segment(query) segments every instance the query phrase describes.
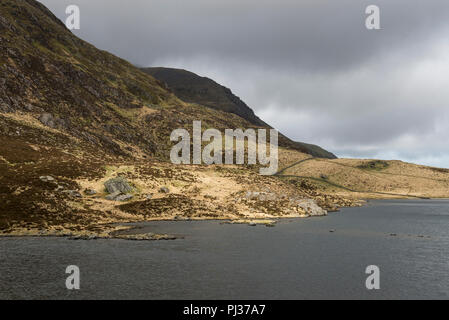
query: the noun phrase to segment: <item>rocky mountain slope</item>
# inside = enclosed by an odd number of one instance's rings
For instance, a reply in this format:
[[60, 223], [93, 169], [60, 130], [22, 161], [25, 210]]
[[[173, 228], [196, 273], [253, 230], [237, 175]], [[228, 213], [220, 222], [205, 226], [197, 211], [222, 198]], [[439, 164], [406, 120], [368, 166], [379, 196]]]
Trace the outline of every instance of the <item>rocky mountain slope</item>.
[[[202, 77], [189, 71], [171, 68], [154, 67], [152, 68], [143, 68], [142, 70], [147, 73], [166, 84], [169, 89], [178, 97], [185, 101], [205, 106], [213, 109], [235, 114], [250, 122], [252, 125], [260, 127], [271, 128], [268, 124], [255, 115], [254, 111], [228, 88], [225, 87], [206, 77]], [[335, 155], [316, 145], [293, 141], [281, 134], [280, 137], [280, 145], [289, 148], [295, 149], [301, 152], [309, 154], [315, 157], [323, 158], [336, 159]]]
[[[281, 171], [279, 176], [259, 176], [255, 166], [236, 166], [174, 165], [167, 160], [172, 143], [169, 138], [172, 130], [178, 128], [191, 129], [192, 121], [201, 119], [205, 127], [222, 128], [250, 128], [256, 125], [236, 114], [184, 101], [166, 88], [165, 84], [120, 58], [98, 49], [73, 35], [51, 12], [35, 0], [1, 0], [0, 5], [0, 235], [35, 235], [110, 236], [121, 227], [116, 223], [160, 219], [231, 219], [241, 221], [322, 215], [339, 207], [357, 204], [361, 194], [348, 193], [344, 197], [330, 188], [322, 188], [312, 184], [316, 180], [282, 176], [297, 167], [299, 161], [306, 160], [315, 164], [313, 175], [325, 180], [354, 183], [363, 171], [372, 168], [348, 171], [355, 177], [347, 177], [331, 168], [341, 160], [317, 159], [288, 146], [288, 141], [279, 149]], [[449, 181], [448, 173], [434, 169], [424, 169], [418, 173], [438, 171], [438, 180]], [[389, 178], [372, 185], [374, 189], [385, 190]], [[410, 183], [410, 193], [419, 186]], [[168, 238], [148, 236], [148, 240]], [[401, 170], [393, 172], [401, 179]]]
[[[172, 130], [179, 128], [191, 129], [193, 120], [202, 120], [204, 128], [211, 127], [219, 129], [255, 127], [253, 123], [235, 114], [184, 101], [168, 90], [164, 84], [125, 61], [95, 47], [76, 37], [43, 5], [33, 0], [1, 0], [0, 8], [0, 234], [61, 234], [86, 232], [96, 234], [115, 230], [115, 222], [178, 218], [187, 219], [220, 218], [245, 219], [290, 216], [304, 216], [326, 213], [315, 202], [328, 209], [348, 203], [343, 199], [301, 190], [276, 178], [259, 176], [254, 167], [238, 166], [176, 166], [167, 161], [172, 143], [169, 138]], [[124, 179], [127, 188], [111, 187], [111, 180]]]
[[240, 117], [183, 102], [172, 93], [165, 89], [162, 83], [125, 61], [98, 49], [73, 35], [51, 12], [38, 2], [33, 0], [3, 0], [0, 5], [0, 112], [23, 112], [36, 117], [47, 127], [63, 131], [72, 136], [120, 156], [156, 156], [161, 159], [168, 159], [170, 144], [169, 137], [173, 129], [191, 126], [193, 120], [201, 119], [206, 127], [225, 128], [249, 127], [253, 125]]

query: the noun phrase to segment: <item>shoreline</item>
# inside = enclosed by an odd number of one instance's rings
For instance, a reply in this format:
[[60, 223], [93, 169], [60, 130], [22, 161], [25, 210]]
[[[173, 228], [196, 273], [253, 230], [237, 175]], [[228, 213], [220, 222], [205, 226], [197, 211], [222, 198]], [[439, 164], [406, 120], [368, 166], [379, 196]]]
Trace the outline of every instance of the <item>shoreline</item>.
[[[302, 216], [290, 216], [248, 217], [247, 218], [237, 217], [185, 217], [175, 216], [171, 218], [167, 217], [148, 219], [144, 220], [115, 222], [106, 224], [101, 224], [94, 226], [102, 230], [97, 232], [88, 230], [89, 227], [81, 226], [76, 226], [82, 230], [74, 231], [62, 226], [54, 226], [54, 230], [32, 229], [18, 228], [12, 232], [4, 233], [0, 231], [0, 240], [3, 238], [65, 238], [71, 240], [108, 240], [112, 239], [134, 241], [149, 241], [172, 240], [182, 239], [184, 238], [168, 234], [144, 233], [132, 232], [140, 229], [142, 227], [128, 224], [138, 224], [152, 222], [188, 222], [215, 221], [221, 224], [246, 224], [249, 226], [255, 226], [262, 225], [268, 227], [274, 227], [279, 221], [289, 219], [299, 219], [323, 217], [328, 215], [316, 216]], [[337, 213], [344, 209], [359, 207], [364, 206], [374, 201], [415, 200], [425, 201], [426, 200], [449, 201], [449, 198], [369, 198], [360, 200], [359, 205], [341, 207], [334, 211], [328, 211], [331, 213]]]

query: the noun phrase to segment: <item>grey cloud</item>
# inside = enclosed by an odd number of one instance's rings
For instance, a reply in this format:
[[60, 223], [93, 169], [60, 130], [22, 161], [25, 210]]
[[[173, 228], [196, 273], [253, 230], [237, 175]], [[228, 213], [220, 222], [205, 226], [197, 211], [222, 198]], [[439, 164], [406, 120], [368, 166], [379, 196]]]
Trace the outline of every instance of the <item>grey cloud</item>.
[[[60, 18], [64, 18], [64, 7], [71, 3], [79, 5], [82, 11], [82, 28], [77, 34], [103, 48], [127, 57], [137, 64], [146, 65], [167, 56], [173, 59], [194, 57], [201, 54], [229, 59], [254, 61], [267, 67], [321, 71], [347, 68], [409, 42], [422, 45], [432, 37], [432, 31], [441, 27], [449, 19], [449, 3], [445, 0], [412, 1], [408, 0], [341, 0], [337, 1], [309, 0], [296, 1], [288, 0], [241, 0], [186, 0], [132, 0], [125, 2], [117, 0], [44, 0], [43, 4], [49, 5]], [[366, 6], [375, 3], [382, 9], [382, 32], [370, 32], [364, 28], [364, 11]]]

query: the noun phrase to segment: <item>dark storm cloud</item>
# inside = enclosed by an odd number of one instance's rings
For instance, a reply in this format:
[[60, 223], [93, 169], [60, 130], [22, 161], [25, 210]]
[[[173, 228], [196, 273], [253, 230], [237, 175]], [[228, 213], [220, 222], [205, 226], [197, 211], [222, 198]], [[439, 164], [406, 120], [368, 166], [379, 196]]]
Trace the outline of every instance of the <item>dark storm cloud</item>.
[[[405, 160], [445, 166], [449, 166], [449, 152], [440, 152], [446, 148], [449, 95], [445, 86], [449, 81], [449, 47], [447, 40], [449, 21], [449, 1], [445, 0], [296, 0], [128, 0], [42, 0], [60, 19], [65, 20], [65, 6], [76, 3], [81, 9], [81, 30], [74, 33], [98, 47], [112, 52], [140, 66], [160, 65], [186, 68], [212, 78], [231, 88], [266, 120], [293, 138], [321, 144], [342, 156], [379, 157], [400, 157]], [[381, 8], [381, 31], [368, 31], [365, 27], [365, 8], [373, 3]]]
[[[238, 60], [257, 62], [269, 67], [301, 68], [312, 71], [347, 68], [409, 42], [418, 44], [431, 40], [433, 31], [446, 22], [449, 15], [449, 3], [445, 0], [412, 1], [408, 0], [340, 0], [336, 1], [326, 0], [269, 0], [184, 0], [132, 0], [125, 2], [117, 0], [44, 0], [43, 4], [49, 5], [60, 18], [64, 18], [64, 8], [69, 4], [78, 4], [82, 11], [82, 30], [76, 33], [102, 47], [128, 57], [135, 63], [145, 65], [166, 56], [174, 59], [193, 57], [200, 54]], [[374, 33], [364, 29], [365, 7], [374, 3], [381, 7], [383, 32]]]

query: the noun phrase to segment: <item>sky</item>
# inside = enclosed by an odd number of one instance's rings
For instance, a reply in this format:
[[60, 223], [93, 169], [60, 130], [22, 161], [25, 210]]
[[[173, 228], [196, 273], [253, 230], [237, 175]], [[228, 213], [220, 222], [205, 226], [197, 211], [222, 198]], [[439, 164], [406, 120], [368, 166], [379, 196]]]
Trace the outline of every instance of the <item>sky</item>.
[[[449, 0], [200, 0], [49, 0], [40, 0], [61, 20], [66, 21], [65, 7], [72, 4], [78, 5], [81, 13], [81, 29], [73, 31], [76, 35], [102, 49], [113, 53], [139, 66], [158, 66], [182, 68], [210, 78], [228, 87], [254, 110], [261, 118], [292, 139], [317, 144], [341, 157], [398, 159], [410, 162], [449, 168], [449, 87]], [[365, 25], [366, 9], [370, 4], [380, 7], [380, 30], [368, 30]]]

